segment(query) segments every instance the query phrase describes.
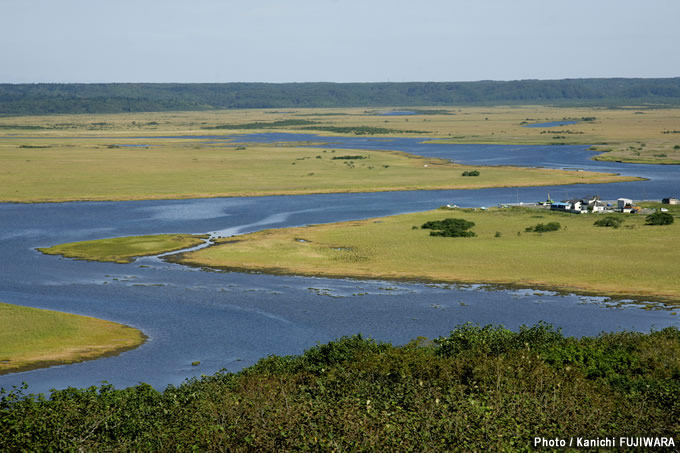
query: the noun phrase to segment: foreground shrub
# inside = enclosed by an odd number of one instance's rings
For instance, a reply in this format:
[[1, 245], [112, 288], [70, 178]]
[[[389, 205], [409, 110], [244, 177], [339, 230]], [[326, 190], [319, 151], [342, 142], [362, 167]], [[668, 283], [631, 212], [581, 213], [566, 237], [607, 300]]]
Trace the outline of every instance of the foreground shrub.
[[546, 224], [540, 223], [532, 227], [525, 228], [525, 232], [535, 232], [540, 233], [545, 232], [556, 231], [561, 228], [561, 224], [558, 222], [550, 222]]
[[186, 451], [282, 451], [317, 450], [424, 451], [530, 451], [533, 436], [555, 437], [674, 436], [680, 431], [680, 332], [676, 327], [646, 334], [628, 332], [604, 334], [594, 338], [572, 338], [544, 323], [514, 331], [502, 327], [465, 324], [431, 343], [422, 338], [399, 348], [355, 335], [313, 348], [299, 356], [270, 357], [239, 373], [219, 373], [158, 392], [145, 384], [118, 391], [110, 386], [55, 391], [49, 398], [35, 398], [18, 389], [0, 394], [0, 451]]
[[619, 226], [625, 221], [622, 218], [613, 216], [607, 216], [594, 222], [594, 226], [605, 227], [619, 228]]
[[670, 214], [666, 212], [662, 212], [658, 211], [646, 217], [646, 225], [671, 225], [674, 221], [674, 217]]

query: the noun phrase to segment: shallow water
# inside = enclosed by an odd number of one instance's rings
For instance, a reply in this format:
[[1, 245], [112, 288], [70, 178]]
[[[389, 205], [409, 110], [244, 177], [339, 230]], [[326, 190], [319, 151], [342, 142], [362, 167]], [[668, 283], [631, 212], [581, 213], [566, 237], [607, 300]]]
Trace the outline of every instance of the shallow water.
[[[85, 202], [50, 204], [0, 204], [0, 250], [4, 264], [0, 279], [0, 301], [99, 317], [141, 328], [150, 340], [140, 348], [111, 358], [0, 376], [0, 388], [29, 382], [29, 391], [38, 392], [70, 386], [83, 387], [107, 381], [120, 388], [146, 381], [160, 390], [169, 384], [178, 384], [188, 377], [214, 373], [224, 367], [234, 372], [270, 354], [296, 354], [318, 343], [357, 333], [400, 344], [419, 336], [438, 337], [463, 322], [498, 323], [511, 328], [544, 320], [562, 328], [569, 335], [593, 335], [603, 331], [626, 329], [644, 331], [678, 324], [678, 318], [666, 310], [646, 310], [637, 305], [618, 305], [605, 298], [558, 294], [544, 291], [500, 290], [478, 285], [458, 286], [201, 271], [147, 257], [130, 264], [96, 263], [43, 255], [34, 248], [66, 242], [119, 236], [177, 232], [233, 235], [269, 228], [332, 222], [432, 209], [451, 202], [464, 207], [545, 199], [548, 190], [556, 198], [566, 191], [575, 196], [598, 193], [605, 197], [639, 198], [643, 185], [651, 199], [669, 195], [668, 188], [678, 189], [678, 167], [626, 166], [631, 172], [652, 175], [652, 181], [603, 185], [461, 191], [435, 191], [124, 202]], [[457, 154], [456, 159], [483, 159], [482, 154], [521, 160], [543, 155], [549, 161], [589, 163], [584, 147], [543, 147], [543, 152], [530, 147], [478, 147], [455, 148], [445, 152]], [[333, 146], [352, 147], [414, 146], [412, 151], [440, 152], [441, 148], [420, 144], [413, 139], [386, 141], [356, 139]], [[365, 146], [357, 146], [357, 140], [365, 140]]]
[[576, 124], [579, 122], [577, 121], [550, 121], [552, 122], [547, 122], [527, 124], [522, 127], [535, 128], [558, 127], [559, 127], [567, 125]]

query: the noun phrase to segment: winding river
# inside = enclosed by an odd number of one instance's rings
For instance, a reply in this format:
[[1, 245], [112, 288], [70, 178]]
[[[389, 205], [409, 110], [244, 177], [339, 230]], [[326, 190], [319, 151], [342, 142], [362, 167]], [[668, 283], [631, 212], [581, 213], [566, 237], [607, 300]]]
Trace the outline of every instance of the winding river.
[[[270, 354], [296, 354], [316, 344], [356, 333], [399, 344], [419, 336], [438, 337], [462, 322], [497, 323], [512, 328], [544, 320], [562, 328], [566, 334], [581, 336], [622, 329], [645, 331], [679, 324], [679, 318], [656, 304], [539, 291], [495, 288], [483, 285], [444, 285], [201, 271], [149, 257], [127, 264], [86, 262], [39, 254], [34, 248], [66, 242], [119, 236], [177, 232], [231, 235], [272, 228], [341, 221], [425, 210], [449, 203], [470, 207], [546, 199], [547, 191], [556, 199], [597, 194], [604, 198], [656, 199], [680, 195], [680, 166], [629, 165], [588, 160], [594, 154], [581, 146], [437, 145], [410, 138], [384, 139], [359, 137], [325, 139], [331, 148], [394, 149], [472, 164], [538, 166], [603, 171], [642, 176], [649, 180], [629, 183], [456, 191], [431, 191], [122, 202], [83, 202], [44, 204], [0, 204], [0, 252], [3, 258], [3, 270], [0, 274], [0, 301], [103, 318], [140, 328], [150, 339], [141, 347], [114, 357], [0, 376], [0, 387], [8, 388], [26, 381], [30, 392], [96, 385], [106, 381], [120, 388], [145, 382], [159, 389], [179, 384], [188, 378], [225, 369], [235, 372]], [[256, 134], [237, 137], [203, 137], [213, 142], [278, 141], [319, 141], [319, 137], [299, 134]]]

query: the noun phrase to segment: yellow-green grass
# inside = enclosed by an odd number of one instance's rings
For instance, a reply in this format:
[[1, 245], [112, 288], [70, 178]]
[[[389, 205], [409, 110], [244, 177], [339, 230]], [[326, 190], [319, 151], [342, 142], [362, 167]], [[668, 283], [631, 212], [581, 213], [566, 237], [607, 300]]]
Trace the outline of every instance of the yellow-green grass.
[[209, 236], [205, 235], [175, 234], [160, 234], [153, 235], [112, 238], [77, 242], [61, 244], [46, 248], [37, 248], [43, 253], [51, 255], [61, 255], [68, 258], [123, 263], [132, 262], [136, 257], [153, 255], [180, 250], [200, 245]]
[[[285, 112], [253, 109], [200, 112], [182, 112], [4, 117], [0, 119], [0, 136], [63, 137], [83, 136], [98, 137], [114, 137], [193, 134], [211, 135], [233, 133], [270, 132], [300, 132], [299, 126], [259, 129], [228, 130], [204, 129], [221, 125], [244, 125], [259, 122], [269, 123], [286, 120], [318, 121], [319, 133], [328, 136], [339, 135], [321, 129], [328, 126], [343, 127], [369, 126], [399, 130], [419, 130], [422, 134], [390, 132], [389, 136], [424, 136], [455, 143], [549, 144], [556, 143], [596, 145], [598, 149], [611, 152], [602, 155], [597, 159], [667, 163], [680, 163], [680, 134], [671, 132], [680, 130], [680, 109], [652, 109], [642, 106], [618, 109], [598, 108], [559, 108], [542, 106], [448, 107], [436, 106], [429, 109], [442, 110], [449, 114], [421, 114], [409, 116], [379, 116], [378, 112], [391, 109], [348, 108], [344, 109], [289, 109]], [[561, 127], [539, 128], [525, 128], [522, 123], [532, 123], [578, 119], [590, 116], [596, 120]], [[27, 145], [41, 145], [41, 140], [29, 141]], [[45, 129], [27, 130], [26, 125]], [[397, 110], [410, 110], [396, 105]], [[11, 125], [21, 126], [12, 130]]]
[[143, 343], [146, 338], [143, 333], [136, 329], [116, 323], [95, 318], [47, 310], [0, 303], [0, 374], [21, 371], [55, 365], [78, 362], [117, 354], [137, 347]]
[[[631, 296], [680, 303], [680, 241], [680, 221], [668, 226], [647, 226], [643, 215], [617, 214], [626, 220], [620, 229], [597, 227], [592, 223], [603, 216], [556, 213], [541, 209], [515, 208], [495, 208], [487, 211], [464, 209], [440, 210], [382, 218], [305, 227], [269, 230], [218, 241], [218, 245], [180, 256], [177, 261], [190, 265], [291, 274], [343, 277], [419, 280], [445, 282], [489, 283], [618, 296]], [[473, 238], [429, 237], [430, 231], [419, 228], [425, 221], [458, 217], [475, 222]], [[556, 221], [563, 225], [561, 230], [542, 234], [525, 232], [525, 227]]]
[[[83, 200], [175, 199], [232, 196], [260, 196], [264, 195], [446, 189], [616, 182], [637, 179], [598, 173], [507, 167], [470, 167], [453, 164], [445, 160], [419, 157], [400, 152], [380, 151], [334, 150], [330, 146], [320, 150], [298, 146], [215, 144], [212, 140], [184, 139], [71, 139], [61, 137], [34, 141], [17, 138], [0, 139], [0, 200], [15, 202], [49, 202]], [[122, 143], [129, 144], [150, 144], [149, 149], [134, 147], [111, 148], [111, 144]], [[462, 177], [462, 172], [473, 168], [481, 171], [480, 177]], [[357, 160], [332, 159], [347, 155], [365, 157]]]

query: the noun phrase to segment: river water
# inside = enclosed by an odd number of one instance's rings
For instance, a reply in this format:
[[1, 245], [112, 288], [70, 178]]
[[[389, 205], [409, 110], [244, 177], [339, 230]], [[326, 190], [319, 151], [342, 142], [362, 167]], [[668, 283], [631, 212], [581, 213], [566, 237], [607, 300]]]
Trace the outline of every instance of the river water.
[[[425, 210], [451, 203], [469, 207], [545, 199], [549, 190], [554, 198], [599, 194], [604, 198], [658, 199], [678, 194], [680, 167], [598, 163], [587, 159], [593, 154], [582, 147], [530, 147], [473, 145], [425, 145], [414, 139], [375, 139], [361, 138], [333, 139], [333, 148], [396, 149], [473, 164], [492, 163], [570, 168], [593, 169], [645, 176], [649, 181], [617, 184], [450, 191], [426, 191], [123, 202], [83, 202], [44, 204], [0, 204], [0, 253], [4, 259], [0, 278], [0, 302], [58, 310], [116, 321], [141, 329], [150, 339], [141, 347], [114, 357], [0, 376], [0, 387], [9, 388], [27, 381], [31, 392], [96, 385], [106, 381], [120, 388], [146, 382], [159, 389], [194, 376], [213, 373], [224, 368], [234, 372], [270, 354], [296, 354], [318, 343], [357, 333], [400, 345], [418, 336], [434, 337], [445, 335], [457, 325], [469, 321], [482, 324], [494, 323], [513, 328], [545, 321], [562, 328], [565, 333], [578, 336], [623, 329], [643, 331], [679, 324], [678, 317], [663, 309], [646, 309], [638, 302], [528, 290], [499, 289], [481, 285], [433, 285], [413, 283], [264, 275], [252, 273], [206, 272], [146, 257], [129, 264], [84, 262], [39, 254], [34, 248], [72, 241], [157, 233], [195, 233], [240, 234], [262, 229], [341, 221]], [[266, 134], [237, 137], [234, 141], [298, 141], [311, 136]]]

